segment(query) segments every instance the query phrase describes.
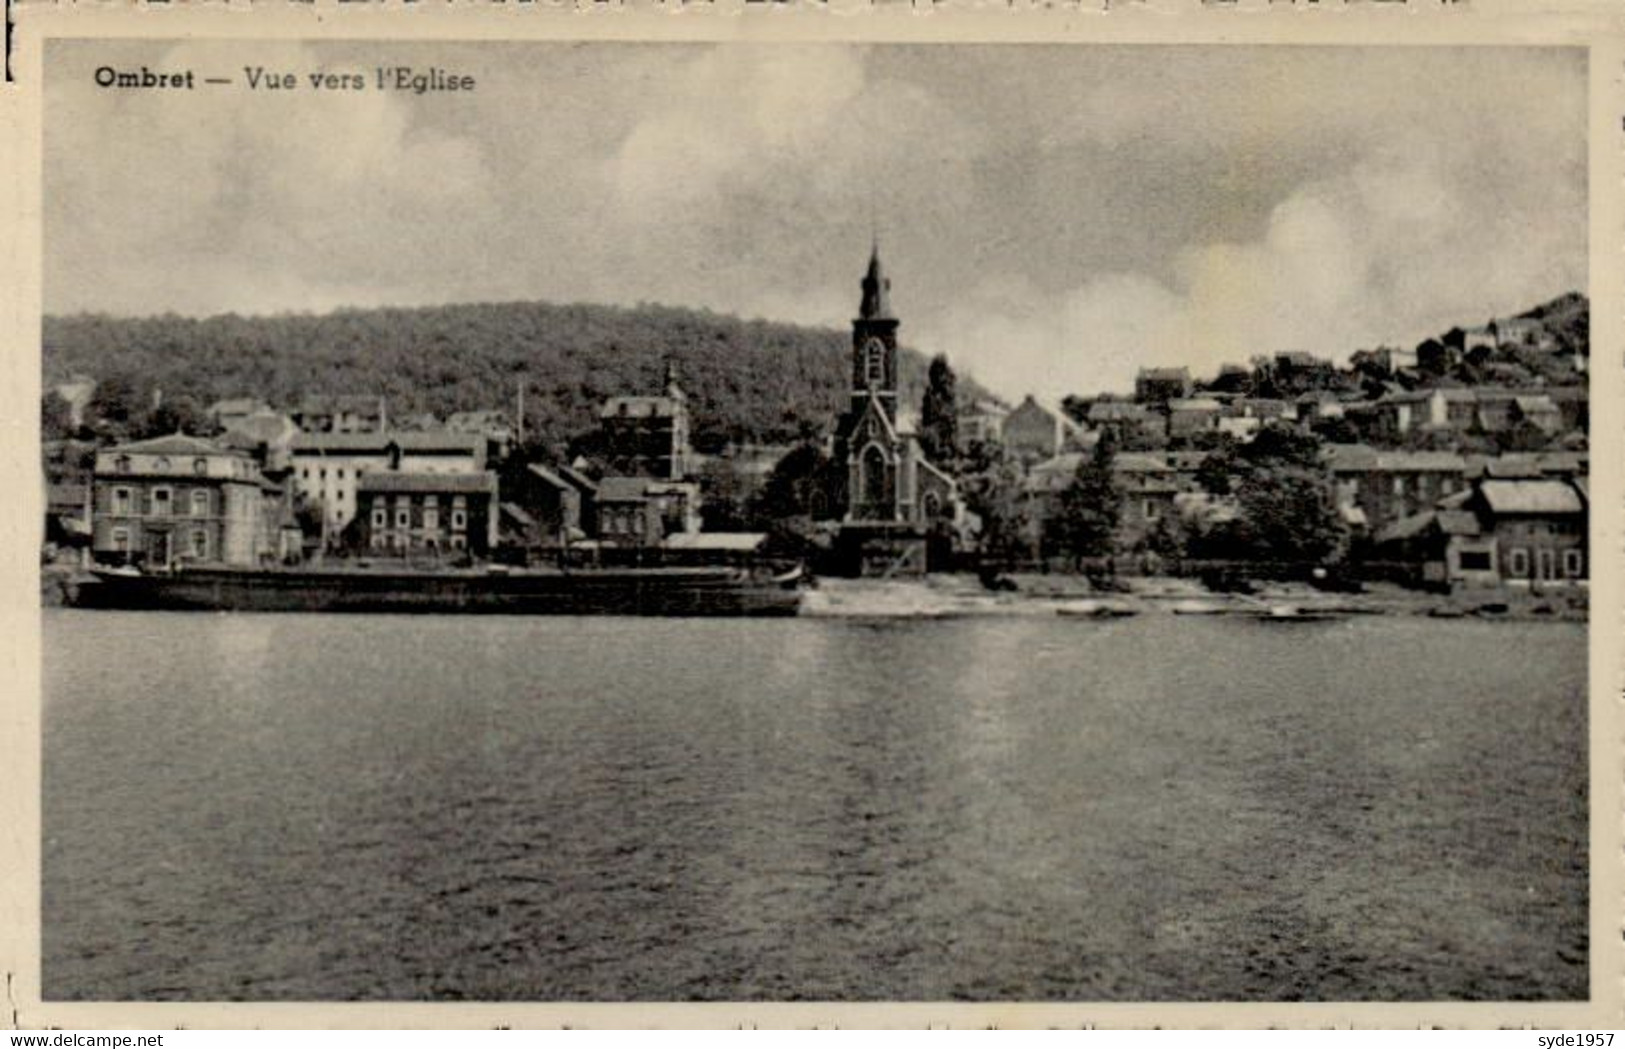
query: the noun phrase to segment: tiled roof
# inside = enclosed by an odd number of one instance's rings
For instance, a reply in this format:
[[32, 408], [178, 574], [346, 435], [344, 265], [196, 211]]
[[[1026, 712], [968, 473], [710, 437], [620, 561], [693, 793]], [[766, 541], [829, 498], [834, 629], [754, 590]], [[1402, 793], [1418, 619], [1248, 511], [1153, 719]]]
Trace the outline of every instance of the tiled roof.
[[1585, 510], [1579, 493], [1573, 486], [1563, 481], [1546, 479], [1511, 480], [1491, 479], [1481, 483], [1479, 490], [1485, 502], [1493, 512], [1500, 514], [1578, 514]]
[[400, 471], [363, 472], [357, 482], [357, 492], [442, 493], [496, 493], [496, 476], [493, 472], [471, 473], [439, 473]]
[[388, 431], [368, 433], [302, 433], [293, 438], [292, 447], [295, 452], [372, 452], [381, 454], [392, 441], [405, 452], [452, 452], [464, 454], [478, 454], [484, 450], [484, 439], [481, 435], [443, 431]]
[[1205, 398], [1172, 399], [1168, 404], [1170, 411], [1209, 411], [1216, 412], [1222, 410], [1222, 406], [1216, 399]]
[[665, 396], [641, 396], [629, 395], [611, 397], [606, 401], [600, 414], [601, 418], [620, 417], [668, 417], [676, 414], [677, 403], [673, 398]]
[[122, 453], [132, 452], [169, 455], [191, 455], [232, 454], [214, 442], [203, 438], [177, 433], [175, 434], [142, 440], [115, 446], [110, 451]]
[[598, 483], [597, 494], [600, 502], [633, 502], [645, 500], [649, 497], [648, 488], [655, 482], [649, 478], [639, 477], [611, 476], [602, 478]]

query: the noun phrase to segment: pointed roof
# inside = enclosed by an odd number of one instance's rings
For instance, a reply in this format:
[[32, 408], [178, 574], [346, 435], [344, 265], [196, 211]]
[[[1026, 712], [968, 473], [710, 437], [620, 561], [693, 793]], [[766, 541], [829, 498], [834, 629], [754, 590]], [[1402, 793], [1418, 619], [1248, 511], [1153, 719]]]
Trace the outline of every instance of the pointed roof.
[[889, 302], [890, 281], [884, 274], [878, 250], [878, 239], [873, 245], [867, 271], [861, 285], [863, 293], [859, 313], [860, 319], [871, 320], [892, 320], [896, 319], [892, 313]]
[[185, 434], [179, 431], [173, 434], [135, 441], [115, 446], [109, 450], [119, 452], [136, 452], [171, 455], [197, 455], [220, 454], [227, 450], [210, 440]]

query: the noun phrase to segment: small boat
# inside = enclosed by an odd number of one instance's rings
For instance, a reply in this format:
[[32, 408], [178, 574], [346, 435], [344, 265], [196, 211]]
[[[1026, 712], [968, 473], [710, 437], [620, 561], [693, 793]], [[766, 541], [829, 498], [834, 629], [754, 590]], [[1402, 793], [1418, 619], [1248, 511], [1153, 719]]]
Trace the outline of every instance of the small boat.
[[1192, 600], [1184, 600], [1173, 605], [1171, 611], [1177, 615], [1217, 615], [1228, 614], [1234, 610], [1221, 603]]
[[1305, 608], [1301, 606], [1288, 604], [1278, 604], [1253, 612], [1253, 617], [1264, 621], [1275, 622], [1319, 622], [1339, 620], [1346, 618], [1346, 613], [1328, 609]]
[[1130, 617], [1138, 614], [1138, 610], [1121, 603], [1090, 600], [1079, 600], [1062, 603], [1056, 607], [1056, 615], [1080, 618], [1115, 618]]

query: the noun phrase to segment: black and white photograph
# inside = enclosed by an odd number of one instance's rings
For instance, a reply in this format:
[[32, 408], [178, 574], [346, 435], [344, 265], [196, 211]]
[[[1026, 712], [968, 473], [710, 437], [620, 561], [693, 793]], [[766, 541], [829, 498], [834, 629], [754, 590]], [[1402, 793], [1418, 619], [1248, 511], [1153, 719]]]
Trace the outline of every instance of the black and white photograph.
[[1588, 1003], [1599, 981], [1592, 923], [1594, 810], [1591, 705], [1592, 51], [1566, 43], [1221, 44], [869, 39], [410, 39], [151, 36], [42, 41], [39, 383], [39, 993], [42, 1003]]

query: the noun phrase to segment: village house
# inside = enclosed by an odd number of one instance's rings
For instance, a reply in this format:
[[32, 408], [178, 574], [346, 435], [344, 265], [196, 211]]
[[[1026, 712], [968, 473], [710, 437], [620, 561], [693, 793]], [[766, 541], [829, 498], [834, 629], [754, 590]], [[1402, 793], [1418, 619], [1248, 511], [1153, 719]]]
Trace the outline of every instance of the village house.
[[1587, 493], [1585, 482], [1542, 478], [1507, 479], [1485, 478], [1464, 491], [1440, 501], [1434, 508], [1400, 519], [1377, 534], [1378, 549], [1389, 559], [1415, 564], [1420, 582], [1449, 588], [1502, 585], [1537, 590], [1581, 584], [1588, 576], [1587, 525]]
[[694, 468], [691, 441], [691, 424], [686, 395], [677, 382], [675, 366], [668, 361], [664, 393], [652, 396], [634, 395], [615, 396], [607, 399], [600, 412], [600, 424], [608, 472], [621, 476], [655, 478], [677, 481], [691, 476]]
[[1163, 417], [1142, 404], [1124, 401], [1102, 400], [1090, 404], [1086, 418], [1089, 428], [1102, 435], [1110, 433], [1120, 445], [1133, 445], [1147, 439], [1155, 439], [1165, 435], [1166, 423]]
[[363, 473], [390, 471], [409, 473], [476, 474], [486, 469], [486, 443], [480, 435], [437, 432], [300, 433], [291, 443], [292, 480], [299, 497], [320, 508], [328, 541], [335, 542], [358, 514], [358, 484]]
[[205, 416], [221, 430], [229, 430], [235, 428], [246, 419], [257, 414], [271, 411], [271, 407], [258, 397], [239, 397], [219, 400], [209, 405], [205, 410]]
[[1171, 368], [1141, 368], [1136, 377], [1134, 398], [1137, 403], [1162, 407], [1172, 400], [1187, 398], [1191, 395], [1193, 384], [1189, 369], [1185, 367]]
[[230, 416], [232, 420], [218, 440], [223, 444], [246, 451], [255, 457], [266, 471], [276, 473], [286, 470], [291, 466], [291, 448], [300, 431], [290, 418], [267, 407], [254, 409], [246, 414]]
[[361, 509], [357, 539], [360, 549], [374, 553], [439, 555], [462, 551], [478, 558], [488, 555], [497, 542], [497, 478], [493, 471], [449, 473], [411, 472], [388, 469], [363, 472], [355, 483], [356, 501]]
[[1218, 400], [1207, 397], [1173, 399], [1167, 402], [1167, 426], [1170, 439], [1185, 438], [1216, 430], [1223, 411], [1223, 406]]
[[263, 558], [283, 555], [276, 543], [280, 491], [263, 477], [252, 456], [208, 440], [180, 434], [121, 444], [103, 450], [96, 455], [92, 502], [92, 549], [97, 560], [141, 564], [149, 568], [168, 567], [185, 561], [253, 567]]
[[307, 395], [290, 414], [297, 426], [304, 432], [310, 434], [360, 434], [381, 432], [387, 428], [386, 399], [380, 396], [356, 395]]
[[505, 412], [487, 409], [455, 412], [448, 416], [443, 427], [449, 432], [476, 434], [484, 437], [487, 442], [487, 458], [495, 462], [506, 457], [515, 439], [514, 428]]
[[1001, 435], [1002, 444], [1008, 452], [1024, 463], [1032, 463], [1052, 458], [1070, 447], [1075, 448], [1080, 445], [1082, 429], [1061, 410], [1040, 404], [1034, 396], [1029, 394], [1004, 420]]
[[993, 444], [1001, 441], [1004, 423], [1010, 412], [1009, 407], [994, 401], [979, 399], [959, 415], [957, 437], [961, 450], [967, 450], [976, 444]]
[[700, 531], [700, 495], [698, 485], [692, 482], [663, 480], [643, 477], [608, 476], [598, 480], [596, 493], [597, 537], [602, 543], [623, 547], [639, 548], [658, 547], [673, 535]]
[[1452, 452], [1380, 450], [1364, 445], [1328, 445], [1325, 454], [1335, 484], [1338, 502], [1352, 521], [1363, 524], [1373, 535], [1404, 517], [1427, 510], [1439, 500], [1467, 488], [1467, 462], [1461, 455]]
[[[549, 548], [568, 544], [588, 537], [595, 532], [597, 484], [571, 467], [530, 463], [503, 490], [503, 511], [513, 518], [520, 532], [520, 545]], [[511, 513], [510, 507], [518, 509], [520, 514]]]

